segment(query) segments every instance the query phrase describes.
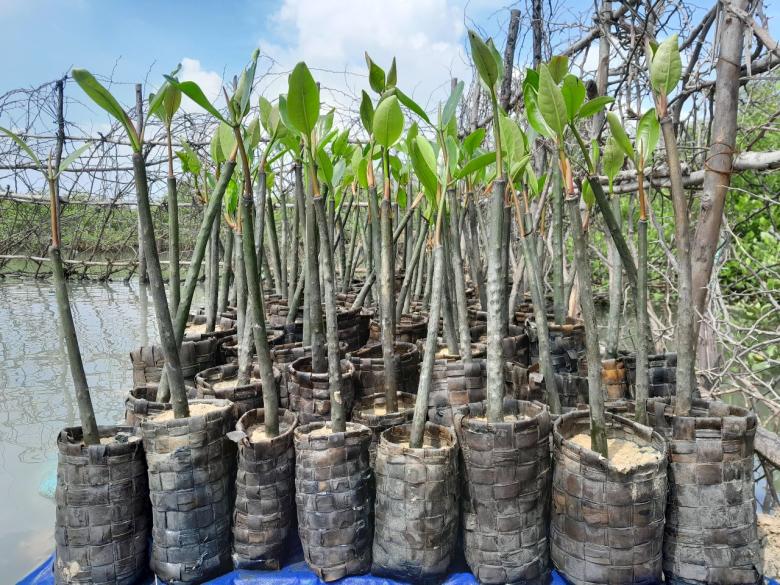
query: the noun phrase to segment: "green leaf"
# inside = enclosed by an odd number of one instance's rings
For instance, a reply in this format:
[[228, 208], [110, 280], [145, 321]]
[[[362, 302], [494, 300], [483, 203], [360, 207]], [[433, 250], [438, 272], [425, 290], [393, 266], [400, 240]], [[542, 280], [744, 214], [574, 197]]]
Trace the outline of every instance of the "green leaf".
[[537, 91], [532, 82], [526, 76], [528, 83], [524, 83], [523, 90], [524, 101], [527, 119], [532, 128], [539, 134], [549, 138], [553, 138], [554, 134], [543, 118], [538, 106], [538, 96]]
[[396, 96], [392, 96], [381, 101], [374, 113], [373, 122], [373, 134], [377, 144], [386, 148], [393, 146], [399, 139], [403, 130], [404, 118], [398, 100]]
[[595, 195], [588, 181], [583, 181], [582, 186], [582, 196], [585, 203], [588, 208], [592, 207], [595, 203]]
[[259, 118], [254, 118], [249, 124], [246, 129], [246, 135], [244, 139], [247, 151], [253, 151], [257, 147], [260, 142], [261, 137], [260, 122]]
[[672, 92], [680, 80], [682, 69], [681, 57], [679, 51], [677, 33], [662, 42], [658, 47], [653, 56], [650, 68], [651, 85], [656, 92], [660, 94], [667, 95]]
[[501, 81], [504, 76], [504, 69], [503, 60], [501, 56], [496, 47], [492, 38], [488, 38], [486, 42], [487, 45], [490, 50], [494, 60], [496, 64], [498, 76], [497, 78], [497, 82]]
[[286, 128], [290, 129], [293, 134], [294, 132], [296, 136], [300, 133], [293, 125], [288, 115], [287, 98], [285, 95], [281, 94], [279, 97], [278, 108], [279, 106], [279, 111], [282, 121]]
[[440, 127], [443, 128], [449, 124], [455, 113], [464, 88], [464, 81], [459, 81], [449, 97], [442, 111], [440, 123]]
[[659, 139], [660, 133], [660, 125], [658, 121], [655, 109], [654, 108], [647, 111], [641, 118], [638, 124], [635, 144], [639, 155], [642, 161], [646, 161], [655, 149]]
[[362, 97], [360, 107], [360, 115], [361, 121], [366, 131], [371, 135], [373, 125], [374, 111], [373, 104], [370, 97], [365, 90], [362, 90]]
[[496, 161], [496, 155], [494, 151], [492, 151], [477, 156], [469, 161], [454, 174], [454, 178], [459, 179], [466, 177], [479, 170], [485, 168]]
[[563, 96], [559, 87], [555, 82], [549, 70], [546, 65], [542, 64], [540, 68], [539, 87], [537, 98], [537, 104], [540, 112], [545, 122], [558, 138], [561, 140], [568, 121], [566, 107]]
[[485, 128], [478, 128], [463, 140], [463, 151], [469, 156], [471, 156], [477, 148], [481, 145], [484, 140], [486, 133]]
[[55, 177], [60, 175], [63, 172], [77, 159], [88, 149], [94, 145], [90, 142], [88, 142], [83, 145], [77, 149], [72, 152], [68, 157], [61, 161], [59, 168], [56, 172]]
[[40, 170], [44, 172], [44, 167], [39, 159], [33, 151], [22, 138], [10, 130], [0, 126], [0, 132], [1, 132], [13, 140], [27, 155]]
[[397, 83], [397, 74], [396, 59], [394, 56], [389, 70], [387, 74], [386, 87], [390, 88], [391, 87], [395, 87]]
[[567, 56], [558, 55], [552, 57], [547, 65], [550, 75], [556, 84], [560, 84], [568, 72], [569, 64], [569, 60]]
[[398, 205], [401, 209], [406, 209], [408, 202], [408, 198], [406, 190], [402, 187], [399, 187], [396, 197], [396, 201]]
[[624, 129], [621, 121], [614, 112], [607, 112], [607, 120], [610, 127], [611, 133], [626, 156], [628, 156], [632, 161], [635, 160], [635, 154], [631, 142]]
[[585, 87], [581, 80], [573, 75], [569, 74], [564, 77], [561, 90], [565, 103], [569, 121], [572, 122], [577, 118], [577, 115], [585, 99], [586, 93]]
[[515, 162], [525, 155], [525, 142], [523, 134], [517, 123], [505, 115], [500, 113], [499, 120], [501, 135], [502, 148], [504, 151], [509, 162]]
[[396, 96], [401, 104], [416, 114], [429, 125], [431, 124], [428, 116], [424, 110], [411, 98], [404, 93], [400, 89], [396, 89]]
[[468, 35], [471, 48], [472, 58], [478, 73], [482, 80], [491, 92], [495, 92], [495, 87], [499, 77], [498, 67], [490, 48], [479, 36], [475, 31], [469, 30]]
[[324, 148], [318, 148], [316, 152], [316, 161], [318, 168], [318, 173], [320, 176], [327, 184], [332, 185], [334, 169], [331, 161]]
[[196, 176], [200, 174], [201, 168], [200, 160], [195, 152], [188, 144], [184, 143], [182, 146], [182, 150], [175, 152], [181, 162], [182, 170], [186, 173], [190, 173]]
[[132, 147], [135, 152], [140, 152], [141, 148], [140, 138], [132, 122], [127, 114], [122, 108], [112, 94], [85, 69], [73, 69], [71, 73], [73, 78], [87, 95], [97, 104], [123, 125], [130, 141]]
[[259, 104], [260, 120], [264, 128], [268, 134], [273, 134], [273, 130], [271, 126], [270, 118], [273, 107], [269, 100], [263, 96], [259, 96]]
[[319, 89], [308, 68], [304, 62], [299, 62], [293, 70], [288, 79], [287, 114], [292, 124], [307, 140], [311, 139], [312, 132], [316, 125], [319, 117], [320, 105]]
[[615, 177], [622, 167], [625, 159], [625, 154], [620, 146], [614, 136], [610, 136], [607, 141], [604, 149], [603, 164], [603, 168], [609, 180], [609, 190], [612, 191], [613, 183]]
[[615, 101], [611, 96], [598, 96], [587, 102], [580, 108], [577, 118], [580, 119], [586, 119], [591, 117], [598, 113], [607, 105]]
[[412, 145], [411, 157], [412, 165], [419, 180], [428, 195], [435, 198], [438, 183], [436, 172], [436, 159], [434, 150], [429, 141], [422, 136], [417, 135]]
[[[250, 65], [242, 72], [234, 95], [238, 116], [242, 119], [247, 113], [249, 108], [249, 104], [252, 87], [254, 80], [257, 63], [259, 56], [259, 49], [255, 49], [252, 54]], [[236, 120], [238, 123], [240, 120]]]
[[366, 51], [365, 56], [369, 71], [369, 83], [371, 87], [376, 93], [380, 94], [386, 89], [386, 79], [384, 70], [375, 63], [374, 63]]
[[227, 124], [230, 124], [225, 118], [207, 98], [198, 84], [193, 81], [189, 81], [179, 82], [167, 75], [166, 79], [181, 90], [181, 92], [187, 96], [199, 106], [208, 112], [218, 120]]
[[230, 156], [235, 146], [236, 141], [233, 128], [228, 123], [221, 123], [217, 130], [219, 137], [219, 145], [223, 154], [223, 160], [227, 160]]

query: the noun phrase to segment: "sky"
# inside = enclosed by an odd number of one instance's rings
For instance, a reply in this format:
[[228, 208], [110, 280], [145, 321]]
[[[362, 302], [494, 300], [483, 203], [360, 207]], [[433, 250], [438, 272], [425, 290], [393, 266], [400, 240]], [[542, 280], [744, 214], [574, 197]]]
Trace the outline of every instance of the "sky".
[[[386, 70], [395, 55], [398, 63], [398, 86], [432, 112], [448, 93], [450, 77], [471, 80], [466, 34], [467, 27], [475, 27], [484, 35], [497, 35], [497, 44], [502, 51], [509, 8], [519, 7], [524, 16], [521, 26], [520, 52], [528, 49], [528, 0], [292, 0], [0, 0], [4, 60], [0, 64], [0, 94], [14, 88], [35, 86], [60, 77], [72, 67], [81, 67], [116, 81], [111, 88], [125, 105], [133, 102], [133, 83], [144, 82], [146, 96], [163, 81], [163, 75], [182, 63], [180, 78], [197, 80], [209, 97], [217, 97], [224, 80], [240, 72], [255, 47], [261, 49], [259, 91], [271, 100], [286, 90], [286, 75], [299, 60], [305, 60], [326, 91], [330, 105], [349, 107], [367, 84], [364, 50]], [[579, 38], [579, 27], [591, 26], [591, 17], [580, 16], [592, 3], [575, 0], [545, 0], [545, 10], [554, 5], [553, 22], [568, 23], [561, 34]], [[766, 12], [770, 19], [780, 14], [780, 7], [769, 1]], [[701, 12], [711, 5], [710, 0], [690, 0]], [[769, 28], [777, 39], [778, 33], [776, 19]], [[104, 123], [102, 114], [95, 112], [96, 124]], [[71, 85], [68, 90], [73, 97], [79, 91]], [[197, 110], [192, 102], [184, 108]]]

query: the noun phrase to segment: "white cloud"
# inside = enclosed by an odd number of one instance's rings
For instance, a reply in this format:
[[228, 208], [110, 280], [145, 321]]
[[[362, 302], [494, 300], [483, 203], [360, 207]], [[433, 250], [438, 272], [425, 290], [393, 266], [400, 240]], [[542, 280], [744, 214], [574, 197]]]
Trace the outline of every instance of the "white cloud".
[[[184, 57], [181, 61], [181, 69], [178, 76], [181, 81], [194, 81], [200, 86], [207, 98], [214, 102], [217, 101], [220, 96], [223, 83], [222, 77], [216, 72], [203, 69], [200, 60]], [[184, 95], [182, 102], [182, 108], [188, 112], [202, 112], [202, 109], [191, 100]]]
[[395, 55], [398, 69], [398, 86], [427, 109], [434, 110], [438, 101], [446, 99], [450, 77], [470, 78], [471, 74], [463, 44], [464, 32], [462, 8], [447, 0], [284, 0], [279, 10], [269, 17], [271, 29], [285, 32], [276, 44], [260, 38], [261, 53], [276, 62], [261, 84], [261, 91], [270, 98], [286, 91], [286, 74], [298, 61], [305, 60], [324, 89], [323, 100], [340, 107], [353, 107], [361, 89], [368, 89], [364, 50], [386, 71]]

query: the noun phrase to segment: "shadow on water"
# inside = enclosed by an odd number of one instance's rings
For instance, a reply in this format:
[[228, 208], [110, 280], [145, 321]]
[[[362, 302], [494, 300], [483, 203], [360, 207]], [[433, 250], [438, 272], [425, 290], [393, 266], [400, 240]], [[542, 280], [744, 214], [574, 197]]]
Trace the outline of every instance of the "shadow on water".
[[[54, 502], [39, 492], [56, 468], [56, 435], [61, 428], [79, 424], [74, 391], [57, 314], [55, 294], [50, 281], [0, 280], [0, 385], [0, 519], [0, 572], [3, 582], [15, 582], [53, 550]], [[69, 289], [74, 318], [97, 418], [99, 424], [114, 424], [123, 417], [124, 397], [132, 382], [129, 353], [135, 347], [157, 339], [156, 324], [148, 301], [146, 288], [135, 280], [128, 283], [71, 282]]]

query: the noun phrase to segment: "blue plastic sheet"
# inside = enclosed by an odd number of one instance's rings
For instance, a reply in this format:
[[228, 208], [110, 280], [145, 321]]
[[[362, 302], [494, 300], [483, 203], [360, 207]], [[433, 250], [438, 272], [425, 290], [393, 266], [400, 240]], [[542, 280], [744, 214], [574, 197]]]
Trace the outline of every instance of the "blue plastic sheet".
[[[268, 572], [236, 570], [209, 581], [210, 585], [318, 585], [325, 584], [309, 570], [299, 553], [284, 567], [279, 571], [272, 571]], [[54, 585], [52, 567], [54, 555], [20, 581], [18, 585]], [[399, 585], [403, 582], [366, 575], [346, 577], [336, 582], [341, 585]], [[447, 576], [441, 585], [479, 585], [474, 576], [463, 567]], [[557, 573], [553, 572], [552, 584], [557, 585], [562, 585], [566, 583]], [[152, 585], [155, 581], [151, 574], [147, 579], [142, 581], [139, 585]]]

